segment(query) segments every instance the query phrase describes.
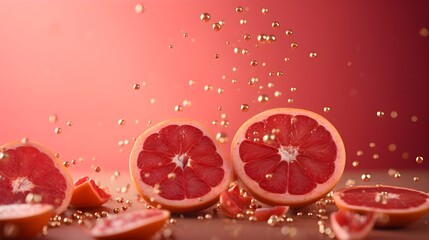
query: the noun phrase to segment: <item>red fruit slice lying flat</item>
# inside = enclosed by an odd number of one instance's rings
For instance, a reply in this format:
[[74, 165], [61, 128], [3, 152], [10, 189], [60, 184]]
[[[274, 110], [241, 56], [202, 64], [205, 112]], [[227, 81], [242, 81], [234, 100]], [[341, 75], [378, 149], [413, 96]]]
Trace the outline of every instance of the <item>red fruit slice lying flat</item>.
[[41, 233], [44, 226], [48, 224], [49, 220], [54, 213], [52, 205], [44, 204], [12, 204], [8, 205], [0, 205], [0, 239], [28, 239], [36, 236]]
[[257, 221], [266, 221], [272, 216], [282, 217], [282, 216], [286, 214], [289, 208], [288, 206], [275, 206], [271, 207], [267, 207], [257, 208], [254, 212], [253, 216], [255, 217]]
[[245, 189], [261, 202], [273, 205], [285, 205], [293, 207], [299, 207], [315, 202], [332, 190], [342, 176], [345, 164], [345, 151], [343, 142], [338, 132], [330, 122], [318, 114], [302, 109], [279, 108], [269, 110], [253, 116], [239, 128], [232, 142], [231, 153], [235, 170], [238, 177]]
[[250, 205], [252, 201], [252, 197], [246, 194], [241, 194], [240, 192], [240, 188], [237, 184], [227, 191], [224, 191], [220, 196], [220, 209], [225, 216], [232, 218], [237, 218], [239, 213], [240, 214], [244, 214], [246, 210], [250, 208]]
[[147, 239], [163, 227], [166, 221], [170, 216], [170, 211], [154, 209], [152, 210], [143, 210], [127, 212], [116, 215], [111, 215], [107, 218], [103, 218], [96, 222], [94, 226], [90, 230], [90, 234], [97, 239]]
[[109, 201], [111, 195], [105, 191], [95, 184], [94, 180], [90, 179], [90, 178], [86, 176], [81, 178], [75, 182], [75, 186], [70, 204], [76, 207], [88, 208], [91, 207], [98, 207]]
[[70, 172], [62, 165], [62, 161], [58, 158], [49, 150], [39, 145], [28, 142], [25, 144], [18, 142], [4, 145], [0, 149], [0, 204], [26, 203], [27, 195], [31, 193], [35, 196], [41, 197], [40, 203], [44, 203], [53, 205], [56, 213], [60, 215], [69, 205], [73, 189], [73, 182]]
[[373, 228], [376, 220], [375, 214], [371, 212], [362, 214], [349, 211], [339, 211], [331, 214], [330, 218], [331, 222], [331, 226], [335, 234], [337, 239], [342, 240], [353, 240], [364, 239], [370, 232]]
[[379, 213], [381, 217], [379, 219], [376, 223], [376, 226], [381, 227], [401, 227], [413, 223], [429, 212], [429, 195], [423, 192], [406, 188], [391, 186], [354, 186], [356, 187], [345, 188], [334, 193], [333, 197], [338, 208], [342, 210], [350, 210], [358, 212], [372, 212]]
[[228, 188], [229, 184], [233, 179], [233, 171], [229, 161], [223, 158], [218, 144], [205, 128], [195, 121], [185, 120], [170, 120], [158, 124], [147, 130], [139, 136], [130, 155], [130, 164], [131, 174], [137, 188], [146, 201], [155, 205], [160, 204], [162, 208], [177, 212], [184, 212], [198, 210], [206, 208], [217, 202], [220, 194]]

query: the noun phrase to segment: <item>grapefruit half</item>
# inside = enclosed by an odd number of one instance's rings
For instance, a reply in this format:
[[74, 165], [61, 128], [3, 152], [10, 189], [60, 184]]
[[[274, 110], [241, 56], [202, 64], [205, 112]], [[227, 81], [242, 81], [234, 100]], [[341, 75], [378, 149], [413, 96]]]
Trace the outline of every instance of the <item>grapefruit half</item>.
[[107, 218], [103, 218], [96, 222], [94, 226], [90, 230], [91, 236], [97, 239], [147, 239], [163, 227], [166, 221], [170, 216], [169, 211], [165, 210], [151, 209], [153, 210], [141, 210], [128, 212], [116, 215], [111, 215]]
[[293, 207], [299, 207], [307, 205], [316, 201], [332, 190], [342, 176], [345, 164], [345, 148], [339, 133], [331, 123], [323, 117], [313, 112], [301, 109], [283, 108], [278, 108], [265, 111], [254, 116], [245, 122], [238, 130], [232, 142], [231, 154], [235, 171], [244, 188], [261, 202], [272, 205], [285, 205]]
[[28, 142], [26, 143], [17, 142], [4, 145], [0, 148], [0, 193], [0, 204], [26, 203], [27, 198], [30, 193], [34, 196], [39, 196], [38, 202], [52, 205], [55, 209], [55, 213], [60, 214], [68, 207], [71, 199], [73, 188], [73, 181], [70, 172], [62, 164], [59, 158], [55, 157], [54, 153], [42, 146], [37, 144]]
[[187, 120], [169, 120], [160, 123], [147, 130], [138, 137], [130, 155], [130, 171], [136, 187], [145, 200], [153, 205], [157, 205], [174, 212], [184, 212], [200, 210], [208, 207], [217, 202], [220, 194], [228, 188], [229, 184], [233, 179], [233, 171], [230, 162], [223, 157], [218, 144], [204, 126], [195, 121]]
[[105, 191], [95, 184], [94, 180], [90, 179], [89, 177], [85, 176], [76, 181], [72, 197], [70, 204], [76, 207], [86, 208], [97, 207], [101, 206], [108, 201], [111, 197], [111, 195]]
[[356, 187], [345, 188], [334, 193], [333, 197], [338, 208], [342, 210], [350, 210], [358, 212], [374, 212], [380, 214], [376, 224], [377, 227], [402, 227], [410, 224], [418, 220], [426, 214], [429, 210], [429, 195], [426, 193], [412, 189], [392, 186], [354, 186]]
[[42, 232], [43, 227], [48, 224], [50, 217], [54, 214], [52, 205], [44, 204], [11, 204], [7, 205], [0, 205], [0, 239], [26, 239], [34, 237]]

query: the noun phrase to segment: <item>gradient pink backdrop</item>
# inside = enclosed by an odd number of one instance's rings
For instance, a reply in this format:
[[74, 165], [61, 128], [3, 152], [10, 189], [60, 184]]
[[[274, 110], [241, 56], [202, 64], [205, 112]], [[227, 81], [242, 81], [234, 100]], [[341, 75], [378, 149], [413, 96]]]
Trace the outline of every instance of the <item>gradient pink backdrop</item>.
[[[72, 168], [87, 168], [91, 165], [98, 165], [105, 171], [128, 170], [128, 157], [133, 144], [133, 139], [146, 129], [149, 121], [153, 124], [166, 119], [180, 117], [192, 118], [207, 123], [215, 132], [225, 132], [231, 140], [237, 128], [251, 116], [266, 109], [277, 107], [305, 108], [322, 114], [336, 126], [345, 141], [348, 157], [347, 168], [352, 169], [352, 161], [359, 160], [361, 169], [374, 168], [429, 168], [429, 37], [419, 32], [429, 28], [429, 3], [425, 1], [371, 1], [343, 1], [337, 0], [315, 1], [169, 1], [165, 0], [127, 1], [112, 0], [22, 1], [0, 0], [0, 143], [26, 138], [43, 143], [58, 153], [64, 161], [81, 158], [85, 160]], [[275, 34], [277, 41], [271, 44], [257, 44], [257, 34]], [[214, 120], [221, 121], [223, 112], [230, 123], [229, 127], [210, 124]], [[175, 105], [182, 104], [184, 99], [193, 103], [179, 112], [174, 111]], [[221, 20], [225, 23], [219, 32], [212, 31], [211, 24]], [[209, 12], [212, 18], [206, 24], [199, 19], [202, 12]], [[268, 103], [258, 103], [257, 98], [261, 93], [269, 96]], [[234, 47], [249, 49], [247, 55], [235, 54]], [[259, 82], [251, 87], [247, 83], [251, 77], [259, 77]], [[242, 112], [239, 107], [244, 103], [251, 105], [249, 112]], [[136, 4], [142, 4], [145, 10], [140, 14], [135, 11]], [[423, 156], [425, 160], [422, 165], [415, 162], [415, 156]], [[276, 19], [281, 26], [276, 30], [270, 26]], [[284, 72], [281, 77], [269, 76], [270, 72]], [[388, 144], [396, 144], [396, 151], [388, 151]], [[49, 116], [55, 114], [58, 120], [53, 123], [49, 121]], [[204, 91], [204, 85], [213, 85], [213, 91]], [[237, 5], [244, 8], [243, 13], [235, 13]], [[259, 64], [255, 67], [250, 66], [250, 60], [257, 60]], [[243, 34], [251, 34], [250, 42], [243, 39]], [[386, 114], [380, 119], [375, 113], [380, 110]], [[285, 29], [293, 29], [293, 35], [286, 36]], [[291, 42], [298, 43], [298, 49], [290, 49]], [[274, 97], [274, 91], [282, 91], [281, 97]], [[61, 135], [54, 132], [57, 127], [63, 128]], [[397, 119], [390, 116], [392, 111], [399, 113]], [[142, 85], [139, 90], [132, 89], [135, 83]], [[311, 52], [317, 52], [317, 58], [308, 57]], [[125, 120], [125, 125], [118, 125], [119, 118]], [[411, 122], [411, 116], [417, 116], [418, 122]], [[262, 14], [261, 8], [268, 8], [268, 13]], [[240, 19], [246, 19], [248, 24], [240, 24]], [[191, 86], [187, 83], [192, 79], [197, 83]], [[323, 112], [324, 107], [330, 107], [331, 112]], [[360, 150], [364, 152], [363, 157], [355, 154]], [[120, 146], [120, 141], [126, 141], [130, 144]], [[225, 92], [218, 94], [217, 88], [222, 88]], [[67, 126], [67, 121], [72, 121], [74, 126]], [[369, 147], [370, 142], [377, 144], [374, 148]], [[373, 154], [379, 154], [379, 159], [373, 159]], [[295, 87], [297, 92], [291, 92], [290, 87]], [[274, 84], [273, 88], [268, 88], [268, 83]], [[403, 157], [404, 152], [408, 153], [408, 158]]]

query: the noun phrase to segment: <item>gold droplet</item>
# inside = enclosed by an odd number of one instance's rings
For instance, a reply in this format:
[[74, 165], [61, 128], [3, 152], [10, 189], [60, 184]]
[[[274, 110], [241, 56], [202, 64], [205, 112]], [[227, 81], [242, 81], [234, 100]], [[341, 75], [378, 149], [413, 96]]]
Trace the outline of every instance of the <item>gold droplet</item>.
[[279, 77], [283, 76], [283, 72], [281, 71], [277, 71], [276, 74], [277, 77]]
[[424, 158], [421, 156], [417, 156], [415, 160], [417, 162], [415, 163], [422, 164], [424, 162]]
[[294, 101], [294, 100], [290, 98], [286, 101], [289, 103], [293, 103]]
[[208, 13], [202, 13], [200, 16], [200, 20], [204, 22], [208, 22], [211, 18], [210, 14]]
[[268, 9], [267, 8], [263, 8], [262, 7], [261, 12], [264, 14], [268, 13]]
[[242, 112], [248, 112], [249, 109], [249, 105], [247, 104], [242, 104], [240, 108]]
[[220, 132], [216, 134], [216, 139], [219, 143], [223, 144], [227, 142], [228, 141], [228, 137], [227, 137], [226, 133]]
[[251, 60], [250, 63], [251, 66], [257, 66], [258, 64], [259, 63], [255, 60]]
[[290, 58], [289, 57], [285, 57], [284, 60], [285, 62], [289, 62], [290, 60]]
[[388, 150], [392, 152], [396, 151], [397, 147], [396, 144], [392, 143], [388, 145]]
[[388, 175], [390, 176], [394, 176], [397, 172], [395, 169], [391, 168], [388, 170]]
[[251, 40], [251, 35], [250, 34], [246, 34], [243, 36], [244, 40], [248, 41]]
[[126, 121], [123, 119], [119, 119], [118, 121], [118, 125], [122, 126], [126, 124]]
[[214, 57], [215, 59], [219, 59], [220, 58], [220, 54], [215, 54]]
[[361, 177], [362, 180], [366, 182], [369, 182], [371, 179], [371, 175], [369, 174], [362, 174]]
[[375, 142], [370, 142], [369, 145], [370, 148], [375, 148], [376, 144]]
[[411, 117], [411, 122], [417, 122], [418, 121], [418, 117], [414, 115]]
[[57, 134], [61, 134], [62, 133], [62, 129], [60, 127], [56, 127], [54, 130], [55, 133]]
[[298, 44], [294, 42], [290, 44], [290, 45], [292, 49], [296, 49], [298, 46]]
[[282, 94], [282, 92], [280, 91], [275, 91], [274, 94], [275, 97], [280, 97]]
[[49, 115], [48, 119], [50, 123], [56, 123], [58, 119], [57, 115], [55, 114], [51, 114], [53, 115]]
[[204, 91], [211, 91], [213, 88], [213, 86], [209, 85], [205, 85], [204, 87]]
[[373, 154], [373, 159], [379, 159], [380, 155], [379, 157], [379, 154]]
[[270, 82], [267, 84], [268, 89], [269, 88], [273, 88], [274, 87], [274, 83]]
[[359, 161], [353, 161], [352, 164], [353, 167], [358, 167], [359, 165]]
[[270, 133], [269, 134], [265, 134], [263, 137], [263, 139], [262, 139], [264, 143], [269, 144], [270, 144], [274, 143], [275, 139], [275, 135]]
[[176, 175], [173, 171], [171, 174], [170, 172], [167, 176], [169, 180], [171, 180], [175, 179]]
[[363, 156], [363, 154], [364, 154], [362, 150], [358, 150], [356, 153], [357, 156]]
[[93, 170], [98, 173], [99, 172], [101, 171], [101, 168], [98, 166], [93, 166]]
[[402, 175], [398, 172], [397, 171], [394, 175], [395, 178], [400, 178], [401, 176]]
[[331, 108], [329, 107], [324, 107], [323, 110], [325, 112], [330, 112], [331, 110]]
[[73, 122], [71, 121], [67, 121], [66, 125], [69, 126], [73, 126]]
[[425, 27], [421, 28], [419, 31], [419, 35], [423, 37], [428, 37], [429, 35], [429, 30]]
[[377, 111], [376, 113], [377, 117], [383, 117], [384, 116], [384, 112], [382, 111]]
[[189, 80], [188, 83], [189, 86], [192, 86], [196, 84], [197, 83], [193, 80]]
[[272, 27], [275, 28], [279, 28], [280, 27], [280, 23], [277, 21], [273, 21], [272, 23]]
[[134, 8], [135, 12], [139, 14], [143, 12], [144, 10], [144, 8], [142, 4], [136, 4]]
[[186, 37], [184, 38], [188, 37], [188, 33], [186, 31], [184, 34], [183, 32], [183, 37]]
[[264, 43], [268, 40], [268, 36], [265, 34], [259, 34], [257, 38], [258, 42]]
[[63, 164], [64, 167], [68, 168], [70, 165], [70, 163], [66, 161], [64, 161]]
[[174, 107], [174, 111], [179, 112], [183, 111], [183, 107], [181, 105], [177, 105]]
[[409, 157], [409, 153], [407, 152], [403, 152], [401, 155], [402, 158], [404, 159], [408, 159]]
[[258, 102], [263, 103], [265, 103], [269, 101], [269, 97], [267, 95], [263, 94], [262, 93], [259, 97], [258, 95]]
[[296, 92], [298, 90], [294, 87], [291, 87], [290, 90], [292, 92]]
[[242, 24], [247, 24], [247, 20], [245, 19], [242, 19], [240, 20], [240, 24], [244, 25]]
[[218, 94], [220, 94], [224, 93], [224, 89], [220, 88], [218, 88], [217, 91]]
[[265, 175], [265, 178], [268, 179], [272, 179], [273, 175], [272, 173], [269, 173]]
[[398, 113], [396, 111], [392, 111], [390, 114], [391, 118], [395, 118], [394, 119], [398, 117]]
[[268, 35], [267, 37], [267, 41], [268, 43], [272, 43], [276, 41], [276, 39], [275, 35]]
[[114, 214], [116, 214], [120, 213], [120, 208], [114, 208], [113, 211]]
[[191, 106], [192, 102], [191, 104], [191, 101], [185, 99], [184, 101], [183, 99], [183, 103], [182, 103], [184, 107], [188, 107]]
[[309, 55], [310, 58], [316, 58], [317, 57], [317, 53], [315, 52], [311, 52]]
[[135, 90], [139, 90], [140, 89], [140, 85], [136, 83], [136, 84], [133, 85], [133, 89]]
[[419, 177], [415, 176], [417, 177], [413, 177], [413, 181], [418, 182], [420, 180]]
[[216, 22], [218, 23], [214, 23], [212, 26], [212, 29], [215, 31], [220, 31], [222, 28], [222, 24], [220, 22]]
[[293, 34], [293, 31], [289, 29], [287, 29], [285, 33], [288, 37], [289, 36]]
[[238, 13], [242, 13], [243, 11], [243, 7], [239, 6], [237, 7], [236, 7], [235, 11]]

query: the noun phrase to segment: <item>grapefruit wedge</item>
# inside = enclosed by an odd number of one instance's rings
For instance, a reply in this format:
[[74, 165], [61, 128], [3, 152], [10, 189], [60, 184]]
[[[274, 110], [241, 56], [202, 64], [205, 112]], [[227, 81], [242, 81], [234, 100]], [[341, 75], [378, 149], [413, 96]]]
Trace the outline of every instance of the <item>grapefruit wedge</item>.
[[68, 207], [71, 199], [73, 188], [73, 181], [70, 172], [63, 166], [61, 161], [49, 150], [42, 146], [34, 143], [27, 142], [25, 143], [17, 142], [4, 145], [0, 148], [0, 204], [4, 204], [25, 203], [30, 200], [27, 196], [31, 193], [38, 202], [53, 205], [55, 213], [60, 214]]
[[111, 195], [105, 191], [95, 184], [94, 180], [90, 179], [89, 177], [85, 176], [76, 181], [72, 197], [70, 204], [75, 207], [86, 208], [97, 207], [101, 206], [108, 201], [111, 197]]
[[345, 188], [334, 193], [333, 197], [338, 208], [342, 210], [351, 210], [357, 212], [373, 212], [378, 213], [379, 217], [376, 223], [376, 227], [402, 227], [410, 224], [418, 220], [426, 214], [429, 210], [429, 195], [423, 192], [411, 189], [401, 187], [389, 186], [354, 186], [356, 187]]
[[285, 205], [293, 207], [302, 207], [318, 200], [332, 190], [342, 176], [345, 164], [345, 151], [343, 142], [338, 132], [330, 122], [320, 115], [303, 109], [279, 108], [265, 111], [254, 116], [245, 122], [238, 130], [232, 142], [231, 154], [235, 171], [244, 188], [253, 196], [261, 202], [272, 205]]
[[169, 211], [163, 210], [154, 209], [150, 210], [141, 210], [128, 212], [116, 215], [111, 215], [107, 218], [103, 218], [96, 222], [94, 226], [90, 230], [90, 235], [96, 239], [147, 239], [163, 227], [166, 221], [170, 216]]
[[44, 226], [48, 224], [50, 217], [54, 214], [52, 205], [44, 204], [11, 204], [7, 205], [0, 205], [0, 239], [26, 239], [34, 237], [41, 233]]
[[332, 213], [330, 217], [332, 230], [333, 229], [337, 239], [342, 240], [354, 240], [363, 239], [370, 233], [374, 226], [376, 220], [376, 216], [373, 212], [365, 213], [361, 214], [350, 211], [338, 211], [333, 213]]
[[189, 120], [168, 120], [155, 125], [140, 135], [137, 139], [130, 155], [130, 167], [131, 175], [137, 189], [146, 201], [156, 206], [156, 205], [174, 212], [184, 212], [200, 210], [208, 207], [217, 202], [220, 194], [228, 188], [229, 184], [233, 179], [233, 171], [229, 161], [224, 158], [216, 141], [208, 131], [199, 123]]

